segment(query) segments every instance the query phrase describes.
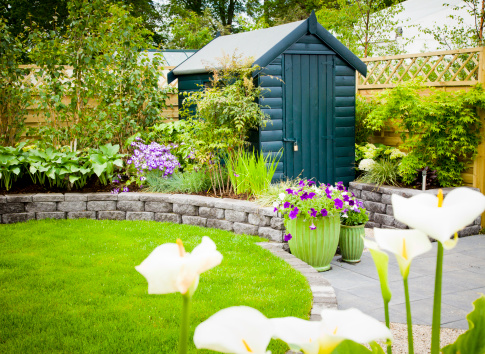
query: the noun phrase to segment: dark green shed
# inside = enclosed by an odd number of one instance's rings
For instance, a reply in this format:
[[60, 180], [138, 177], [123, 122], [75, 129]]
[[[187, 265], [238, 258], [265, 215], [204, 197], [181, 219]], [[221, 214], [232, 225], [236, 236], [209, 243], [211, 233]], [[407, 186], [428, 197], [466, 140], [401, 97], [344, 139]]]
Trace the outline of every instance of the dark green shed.
[[[178, 79], [179, 93], [188, 92], [197, 90], [210, 79], [206, 66], [216, 62], [216, 58], [236, 52], [245, 56], [255, 58], [254, 64], [262, 68], [253, 74], [262, 88], [266, 89], [260, 103], [272, 121], [264, 129], [260, 129], [253, 142], [257, 149], [265, 155], [274, 154], [283, 148], [284, 152], [276, 171], [275, 179], [301, 177], [312, 178], [325, 183], [333, 183], [340, 180], [347, 184], [354, 179], [355, 109], [356, 71], [366, 76], [366, 65], [317, 22], [313, 13], [308, 19], [275, 27], [227, 36], [218, 37], [201, 49], [170, 72], [168, 76], [168, 82]], [[183, 103], [179, 95], [179, 107]]]

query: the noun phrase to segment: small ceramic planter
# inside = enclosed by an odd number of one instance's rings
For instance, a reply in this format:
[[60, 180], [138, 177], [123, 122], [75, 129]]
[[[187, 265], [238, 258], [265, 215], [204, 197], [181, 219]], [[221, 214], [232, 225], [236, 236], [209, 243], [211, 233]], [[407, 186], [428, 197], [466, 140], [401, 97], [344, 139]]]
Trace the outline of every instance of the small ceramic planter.
[[[288, 243], [292, 254], [310, 265], [320, 272], [330, 270], [331, 268], [330, 264], [335, 254], [338, 244], [340, 228], [340, 216], [332, 216], [312, 218], [304, 218], [300, 216], [292, 220], [285, 219], [285, 228], [292, 236]], [[317, 229], [310, 231], [312, 220]]]
[[350, 263], [355, 263], [360, 262], [364, 247], [364, 243], [363, 238], [365, 234], [364, 224], [360, 225], [354, 226], [349, 226], [341, 225], [340, 232], [339, 245], [343, 261]]

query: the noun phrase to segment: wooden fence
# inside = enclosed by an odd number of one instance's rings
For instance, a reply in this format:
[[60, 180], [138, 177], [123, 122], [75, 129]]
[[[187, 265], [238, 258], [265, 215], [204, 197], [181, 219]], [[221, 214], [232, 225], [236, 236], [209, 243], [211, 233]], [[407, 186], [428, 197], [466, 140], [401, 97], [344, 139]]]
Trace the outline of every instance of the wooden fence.
[[[162, 116], [168, 121], [173, 120], [178, 118], [178, 93], [169, 94], [169, 98], [167, 101], [167, 108], [162, 112]], [[45, 123], [45, 116], [43, 111], [38, 109], [36, 106], [29, 107], [26, 119], [26, 124], [27, 128], [41, 125]], [[168, 85], [167, 78], [167, 73], [175, 67], [171, 66], [168, 67], [164, 67], [163, 73], [159, 80], [159, 87], [171, 86], [177, 89], [177, 79]], [[30, 74], [24, 80], [30, 80], [36, 88], [43, 83], [42, 79], [38, 80], [34, 75], [35, 70], [40, 69], [33, 65], [24, 65], [20, 68], [25, 68], [32, 69]], [[72, 67], [65, 66], [63, 71], [68, 78], [72, 73]], [[61, 100], [64, 104], [68, 104], [70, 100], [70, 97], [65, 97]], [[95, 107], [97, 104], [95, 100], [88, 102]]]
[[[389, 56], [361, 59], [367, 64], [368, 70], [367, 77], [357, 75], [357, 92], [364, 96], [371, 96], [385, 89], [391, 88], [404, 81], [421, 78], [424, 85], [449, 92], [467, 89], [479, 83], [485, 84], [485, 47], [455, 50], [393, 56]], [[482, 135], [482, 142], [478, 148], [478, 156], [462, 175], [466, 185], [478, 188], [485, 194], [485, 112], [479, 111], [484, 126], [481, 131]], [[399, 136], [400, 132], [395, 131], [389, 127], [374, 135], [370, 141], [380, 143], [393, 146], [397, 146], [402, 142]], [[485, 213], [482, 219], [482, 226], [485, 226]]]

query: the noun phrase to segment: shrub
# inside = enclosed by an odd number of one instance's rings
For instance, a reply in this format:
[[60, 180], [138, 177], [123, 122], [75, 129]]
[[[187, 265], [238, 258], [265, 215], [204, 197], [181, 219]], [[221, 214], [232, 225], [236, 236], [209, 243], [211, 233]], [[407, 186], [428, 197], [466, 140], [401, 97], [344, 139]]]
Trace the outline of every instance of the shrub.
[[[461, 175], [477, 153], [477, 148], [481, 141], [480, 131], [481, 122], [477, 112], [477, 108], [485, 108], [485, 92], [480, 84], [467, 91], [461, 91], [453, 93], [440, 91], [427, 87], [422, 86], [416, 81], [401, 84], [390, 90], [384, 91], [378, 98], [380, 102], [377, 106], [366, 118], [366, 123], [372, 130], [381, 130], [385, 125], [397, 127], [403, 141], [402, 148], [410, 152], [403, 160], [403, 165], [400, 169], [404, 182], [410, 183], [415, 179], [417, 169], [427, 166], [432, 169], [437, 171], [439, 184], [444, 187], [461, 185], [463, 181]], [[425, 96], [423, 90], [431, 90], [430, 94]]]
[[29, 70], [20, 68], [22, 54], [24, 49], [21, 38], [12, 36], [9, 32], [6, 22], [3, 18], [0, 18], [0, 145], [7, 146], [13, 146], [20, 138], [25, 128], [25, 121], [27, 113], [27, 107], [31, 104], [32, 98], [32, 86], [30, 80], [24, 80], [25, 76], [29, 74]]

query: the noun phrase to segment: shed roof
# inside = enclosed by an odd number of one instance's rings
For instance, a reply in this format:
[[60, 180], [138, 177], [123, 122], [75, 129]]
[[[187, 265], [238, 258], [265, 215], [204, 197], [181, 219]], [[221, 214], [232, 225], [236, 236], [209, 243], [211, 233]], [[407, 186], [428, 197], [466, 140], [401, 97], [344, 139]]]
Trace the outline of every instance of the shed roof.
[[351, 66], [362, 74], [366, 76], [367, 69], [365, 64], [346, 47], [321, 25], [317, 21], [315, 14], [313, 12], [308, 19], [304, 20], [264, 29], [224, 36], [217, 37], [171, 71], [168, 75], [169, 82], [175, 80], [178, 76], [196, 74], [200, 74], [209, 72], [209, 67], [213, 67], [217, 64], [217, 59], [225, 55], [241, 54], [245, 57], [250, 57], [254, 59], [254, 64], [260, 67], [264, 67], [299, 39], [308, 33], [316, 35], [329, 47]]
[[176, 66], [183, 62], [198, 50], [182, 49], [168, 49], [160, 50], [156, 49], [154, 50], [148, 50], [146, 55], [147, 55], [149, 59], [152, 59], [156, 53], [160, 54], [163, 60], [165, 65], [170, 66]]

